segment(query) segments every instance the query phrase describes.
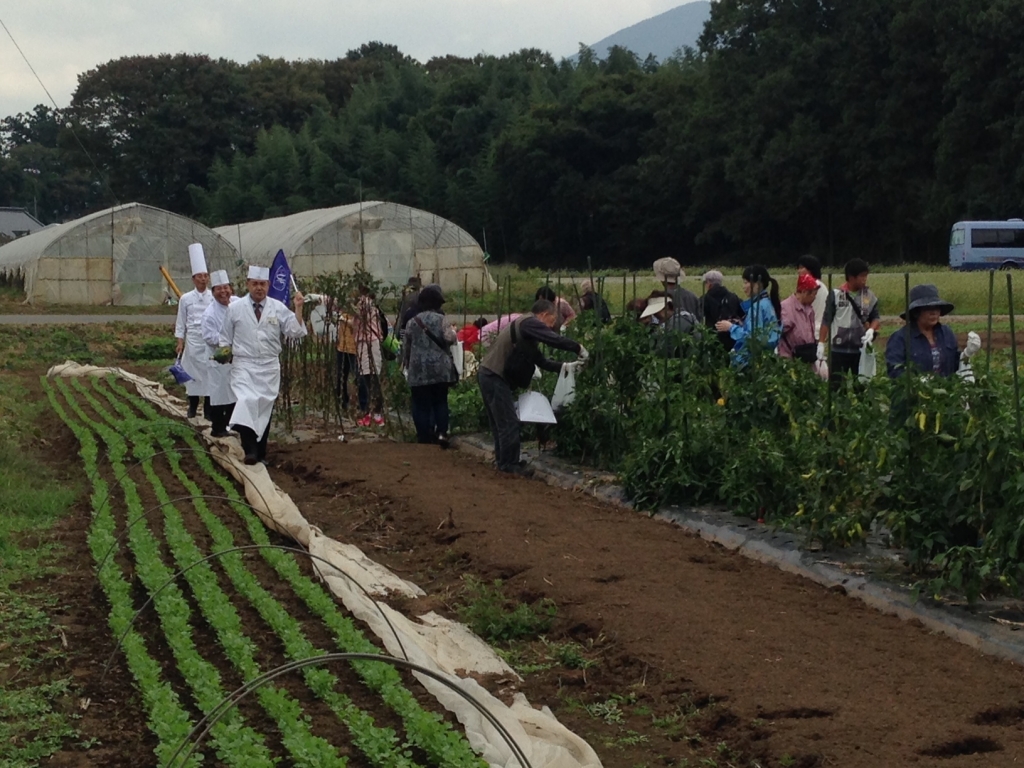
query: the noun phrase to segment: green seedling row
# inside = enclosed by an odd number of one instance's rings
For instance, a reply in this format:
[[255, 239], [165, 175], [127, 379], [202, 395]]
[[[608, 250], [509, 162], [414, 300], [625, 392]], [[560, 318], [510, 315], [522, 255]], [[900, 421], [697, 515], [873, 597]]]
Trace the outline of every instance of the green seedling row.
[[[376, 727], [371, 716], [356, 706], [347, 696], [337, 693], [338, 678], [326, 669], [310, 667], [303, 670], [304, 679], [315, 695], [327, 704], [347, 727], [353, 742], [375, 766], [383, 768], [413, 768], [415, 764], [393, 730]], [[218, 559], [236, 590], [252, 605], [282, 641], [288, 660], [297, 660], [325, 654], [324, 650], [316, 648], [304, 635], [300, 625], [277, 600], [261, 586], [258, 580], [246, 567], [241, 553], [230, 553]], [[119, 422], [112, 420], [104, 410], [103, 415], [114, 428], [131, 435], [136, 458], [141, 460], [154, 454], [153, 439], [165, 450], [174, 474], [191, 494], [198, 497], [203, 491], [182, 471], [180, 454], [168, 448], [172, 442], [163, 435], [144, 429], [128, 408], [108, 389], [101, 387], [97, 381], [96, 387], [126, 420]], [[236, 546], [230, 531], [208, 508], [201, 498], [192, 501], [196, 512], [212, 535], [215, 549], [222, 551]], [[149, 461], [144, 461], [142, 467], [167, 515], [167, 525], [175, 528], [173, 534], [176, 539], [187, 535], [178, 513]], [[203, 555], [188, 536], [189, 544], [178, 561], [181, 567], [201, 559]], [[207, 572], [215, 580], [210, 567], [205, 564], [188, 571], [186, 579], [194, 572]], [[259, 671], [246, 669], [245, 675], [250, 679]], [[236, 630], [240, 635], [243, 631], [239, 621]]]
[[[194, 725], [170, 684], [163, 679], [160, 665], [149, 653], [141, 636], [135, 630], [128, 630], [121, 647], [128, 667], [138, 687], [147, 716], [147, 724], [158, 740], [154, 752], [161, 764], [170, 758], [177, 746], [187, 735]], [[90, 430], [68, 413], [48, 380], [44, 378], [42, 384], [51, 406], [79, 441], [79, 454], [92, 485], [91, 500], [93, 516], [87, 538], [88, 545], [96, 564], [115, 542], [115, 523], [108, 502], [108, 486], [98, 472], [98, 446]], [[101, 587], [110, 605], [108, 623], [114, 636], [121, 636], [128, 628], [134, 613], [130, 584], [125, 579], [121, 570], [113, 564], [109, 564], [96, 574]], [[202, 755], [195, 755], [185, 766], [192, 768], [199, 765]], [[64, 398], [68, 394], [62, 387]]]
[[[363, 681], [394, 711], [401, 717], [410, 743], [424, 750], [435, 764], [447, 768], [480, 768], [487, 765], [472, 750], [465, 738], [435, 713], [424, 710], [405, 686], [398, 672], [391, 666], [369, 662], [354, 662], [353, 666]], [[323, 620], [334, 635], [338, 649], [343, 652], [379, 653], [377, 648], [338, 607], [331, 595], [302, 573], [293, 555], [282, 551], [265, 549], [259, 552], [312, 612]], [[231, 479], [218, 470], [208, 454], [200, 452], [192, 454], [201, 467], [235, 503], [233, 507], [245, 524], [254, 544], [270, 544], [270, 538], [264, 525], [245, 503]], [[131, 394], [115, 380], [110, 383], [114, 390], [151, 420], [160, 420], [160, 414], [146, 401]], [[191, 429], [183, 425], [169, 426], [168, 431], [185, 440], [189, 447], [203, 451], [203, 447]], [[224, 528], [227, 537], [217, 540], [218, 532], [210, 530], [219, 546], [231, 547], [230, 533]], [[166, 451], [171, 445], [169, 438], [164, 438], [160, 447]], [[198, 493], [198, 486], [185, 484], [192, 493]], [[124, 415], [131, 412], [119, 409]]]
[[[241, 620], [230, 600], [220, 587], [215, 574], [208, 563], [187, 570], [182, 576], [188, 583], [204, 618], [213, 629], [225, 654], [244, 680], [250, 680], [264, 673], [255, 659], [257, 647], [244, 631]], [[277, 725], [293, 765], [328, 768], [342, 768], [348, 763], [328, 741], [312, 734], [308, 720], [304, 717], [301, 704], [283, 690], [269, 685], [259, 688], [256, 695], [267, 714]], [[165, 527], [165, 539], [178, 568], [183, 569], [205, 557], [185, 528], [179, 512], [171, 504], [162, 508]], [[98, 415], [109, 423], [109, 427], [97, 424], [92, 425], [111, 449], [121, 455], [128, 450], [121, 434], [114, 429], [119, 424], [79, 381], [75, 380], [74, 385]], [[151, 461], [143, 461], [143, 470], [160, 503], [165, 504], [169, 499], [153, 469]], [[133, 453], [141, 461], [154, 453], [144, 441]], [[143, 511], [140, 504], [137, 512], [129, 505], [131, 520]], [[148, 530], [148, 521], [141, 521], [133, 527]], [[233, 707], [226, 717], [240, 717], [238, 709]], [[155, 587], [162, 585], [172, 575], [170, 571]], [[211, 706], [215, 706], [224, 697], [222, 693]]]
[[[177, 584], [173, 583], [156, 593], [174, 575], [163, 563], [158, 542], [147, 524], [139, 523], [128, 528], [127, 538], [135, 563], [136, 574], [153, 599], [153, 607], [159, 619], [166, 640], [173, 653], [177, 667], [187, 682], [199, 709], [205, 713], [211, 712], [226, 695], [218, 670], [199, 653], [194, 642], [191, 624], [192, 612], [186, 599]], [[218, 756], [230, 765], [247, 766], [270, 766], [274, 763], [261, 735], [246, 724], [238, 709], [230, 711], [211, 731]], [[88, 416], [64, 383], [60, 382], [68, 402], [81, 421], [105, 443], [112, 471], [120, 478], [119, 483], [124, 497], [128, 519], [139, 517], [144, 511], [136, 484], [125, 473], [126, 446], [118, 434]], [[80, 382], [76, 378], [71, 385], [79, 394], [88, 395]]]

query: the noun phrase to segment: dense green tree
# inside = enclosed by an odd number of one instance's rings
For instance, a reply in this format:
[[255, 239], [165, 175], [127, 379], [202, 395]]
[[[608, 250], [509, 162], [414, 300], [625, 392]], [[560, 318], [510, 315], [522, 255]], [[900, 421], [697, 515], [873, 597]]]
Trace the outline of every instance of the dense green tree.
[[957, 218], [1020, 216], [1024, 203], [1024, 55], [1014, 35], [1024, 20], [1024, 6], [1016, 0], [717, 0], [698, 47], [661, 62], [615, 47], [601, 60], [585, 45], [574, 59], [557, 61], [543, 51], [528, 48], [504, 56], [436, 57], [421, 65], [393, 46], [373, 41], [330, 61], [259, 58], [246, 64], [188, 55], [123, 58], [83, 74], [70, 107], [58, 113], [44, 108], [0, 121], [0, 200], [38, 200], [41, 214], [57, 219], [119, 200], [138, 199], [221, 224], [376, 198], [418, 206], [454, 220], [487, 243], [496, 257], [540, 264], [640, 265], [667, 254], [688, 262], [786, 262], [808, 249], [837, 265], [853, 254], [877, 260], [945, 260], [948, 229]]

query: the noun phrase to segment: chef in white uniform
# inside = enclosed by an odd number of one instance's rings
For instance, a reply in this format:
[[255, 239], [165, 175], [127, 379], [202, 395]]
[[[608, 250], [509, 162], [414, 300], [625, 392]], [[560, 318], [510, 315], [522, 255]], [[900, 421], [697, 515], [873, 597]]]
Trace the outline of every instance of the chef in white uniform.
[[215, 437], [226, 437], [230, 434], [227, 429], [235, 401], [230, 385], [231, 363], [221, 364], [214, 361], [213, 357], [220, 344], [220, 335], [230, 303], [238, 301], [238, 297], [234, 296], [231, 283], [225, 270], [218, 270], [211, 273], [211, 290], [214, 300], [203, 313], [201, 324], [202, 335], [207, 347], [208, 366], [206, 370], [212, 428], [211, 435]]
[[280, 354], [282, 347], [282, 338], [297, 339], [304, 337], [307, 331], [301, 319], [303, 296], [299, 291], [293, 295], [294, 313], [278, 300], [267, 297], [270, 268], [249, 266], [247, 283], [248, 295], [228, 306], [221, 332], [220, 346], [231, 348], [233, 358], [230, 379], [235, 405], [231, 420], [232, 425], [240, 435], [246, 464], [254, 464], [266, 458], [266, 446], [273, 409], [280, 387]]
[[[201, 321], [203, 313], [213, 300], [212, 293], [207, 289], [209, 281], [203, 246], [196, 242], [188, 247], [194, 289], [182, 295], [179, 300], [174, 334], [177, 340], [176, 353], [181, 360], [181, 366], [193, 379], [185, 384], [188, 400], [188, 419], [196, 416], [200, 399], [209, 395], [205, 381], [208, 361], [207, 346], [201, 333]], [[204, 415], [210, 416], [206, 408], [210, 405], [207, 397], [204, 407]]]

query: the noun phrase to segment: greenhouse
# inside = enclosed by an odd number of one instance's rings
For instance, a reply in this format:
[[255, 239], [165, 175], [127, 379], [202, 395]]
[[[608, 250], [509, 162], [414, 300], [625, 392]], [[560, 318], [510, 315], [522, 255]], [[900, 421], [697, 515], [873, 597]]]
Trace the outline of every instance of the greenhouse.
[[159, 305], [172, 295], [159, 268], [164, 267], [182, 291], [191, 289], [188, 245], [197, 242], [204, 246], [208, 268], [235, 270], [239, 258], [233, 244], [198, 222], [164, 210], [137, 203], [128, 203], [58, 225], [53, 225], [0, 247], [0, 275], [22, 279], [28, 303], [115, 305]]
[[268, 267], [279, 250], [284, 250], [294, 275], [303, 277], [351, 271], [359, 265], [384, 283], [400, 285], [417, 275], [426, 283], [438, 283], [446, 290], [490, 291], [495, 287], [487, 271], [482, 248], [470, 234], [450, 221], [425, 211], [389, 202], [369, 201], [332, 208], [305, 211], [288, 216], [217, 228], [215, 232], [232, 242], [244, 259]]

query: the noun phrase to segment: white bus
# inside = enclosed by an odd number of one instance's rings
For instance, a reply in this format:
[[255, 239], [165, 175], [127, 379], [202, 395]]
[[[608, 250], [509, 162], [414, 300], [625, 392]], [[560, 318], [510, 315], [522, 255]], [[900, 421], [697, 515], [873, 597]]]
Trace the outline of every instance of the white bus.
[[1005, 221], [963, 221], [955, 223], [951, 232], [949, 250], [949, 264], [952, 269], [964, 271], [975, 270], [1010, 269], [1024, 268], [1024, 220], [1018, 218]]

